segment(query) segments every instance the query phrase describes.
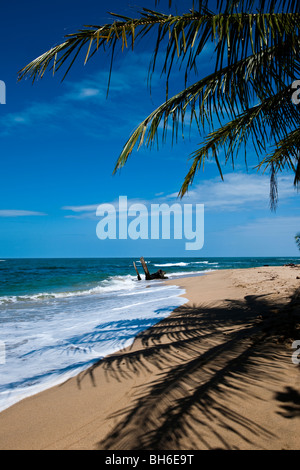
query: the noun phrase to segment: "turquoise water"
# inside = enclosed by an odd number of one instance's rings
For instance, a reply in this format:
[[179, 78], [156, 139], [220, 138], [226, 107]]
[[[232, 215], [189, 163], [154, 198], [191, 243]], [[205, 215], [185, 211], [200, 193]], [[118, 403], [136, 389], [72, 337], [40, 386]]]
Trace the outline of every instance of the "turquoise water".
[[[4, 259], [0, 261], [0, 354], [0, 411], [23, 398], [58, 383], [76, 374], [104, 356], [129, 345], [137, 334], [165, 317], [175, 308], [183, 304], [187, 300], [179, 296], [185, 292], [178, 287], [165, 285], [162, 281], [145, 281], [139, 260], [123, 258], [101, 259]], [[199, 275], [215, 270], [245, 268], [267, 265], [281, 265], [289, 263], [300, 263], [300, 258], [145, 258], [151, 273], [163, 268], [169, 278], [174, 279], [184, 276]], [[143, 280], [138, 282], [132, 261], [136, 262]]]
[[[103, 281], [114, 281], [116, 277], [130, 275], [136, 277], [132, 262], [136, 261], [137, 266], [141, 266], [139, 261], [125, 258], [109, 258], [105, 259], [14, 259], [0, 260], [0, 302], [18, 300], [12, 298], [15, 296], [20, 298], [44, 294], [74, 293], [99, 287]], [[151, 272], [162, 269], [172, 276], [199, 273], [212, 269], [226, 269], [245, 268], [261, 266], [265, 264], [274, 265], [279, 265], [300, 261], [300, 258], [189, 258], [185, 259], [179, 258], [153, 258], [146, 260]]]

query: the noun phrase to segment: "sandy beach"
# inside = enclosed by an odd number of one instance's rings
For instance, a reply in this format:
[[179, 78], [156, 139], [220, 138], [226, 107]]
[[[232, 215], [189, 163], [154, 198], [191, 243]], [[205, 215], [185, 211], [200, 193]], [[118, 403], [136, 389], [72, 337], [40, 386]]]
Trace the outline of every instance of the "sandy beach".
[[0, 413], [0, 449], [94, 449], [125, 450], [278, 449], [300, 449], [300, 366], [292, 362], [292, 342], [300, 339], [300, 266], [273, 267], [265, 266], [260, 268], [215, 271], [202, 276], [166, 281], [183, 287], [188, 302], [174, 311], [170, 316], [137, 336], [132, 346], [107, 357], [84, 372], [62, 384], [25, 399]]

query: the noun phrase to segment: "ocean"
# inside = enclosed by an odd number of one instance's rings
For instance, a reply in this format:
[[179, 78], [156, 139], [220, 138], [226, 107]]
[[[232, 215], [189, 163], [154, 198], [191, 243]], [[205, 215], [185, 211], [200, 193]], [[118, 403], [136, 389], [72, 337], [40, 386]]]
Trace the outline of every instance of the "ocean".
[[[56, 385], [77, 374], [105, 356], [131, 344], [136, 335], [167, 316], [175, 308], [185, 303], [184, 292], [180, 287], [165, 285], [162, 280], [145, 281], [140, 261], [126, 258], [98, 258], [94, 259], [0, 259], [0, 412], [22, 399], [52, 386]], [[151, 274], [161, 268], [170, 279], [179, 279], [183, 276], [202, 275], [215, 270], [256, 267], [266, 265], [282, 265], [290, 263], [300, 263], [300, 258], [145, 258]], [[142, 281], [138, 281], [132, 262], [135, 261], [142, 277]]]

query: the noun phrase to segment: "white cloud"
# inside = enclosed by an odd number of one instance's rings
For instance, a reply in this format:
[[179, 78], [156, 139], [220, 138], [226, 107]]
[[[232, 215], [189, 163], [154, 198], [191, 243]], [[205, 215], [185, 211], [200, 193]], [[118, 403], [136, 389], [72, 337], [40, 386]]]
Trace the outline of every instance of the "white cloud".
[[[100, 204], [107, 204], [112, 205], [115, 209], [117, 214], [121, 215], [121, 211], [119, 214], [119, 198], [112, 201], [99, 202], [98, 204], [85, 205], [73, 206], [65, 206], [60, 209], [64, 210], [74, 212], [78, 215], [71, 214], [65, 216], [65, 218], [85, 219], [90, 218], [96, 218], [96, 212]], [[127, 202], [128, 209], [132, 204], [142, 204], [147, 207], [150, 203], [150, 201], [135, 198], [129, 199], [128, 197]]]
[[17, 127], [27, 125], [31, 125], [37, 122], [52, 118], [57, 115], [62, 111], [62, 105], [59, 103], [52, 103], [50, 104], [46, 103], [38, 102], [32, 104], [22, 111], [16, 113], [12, 113], [5, 115], [2, 120], [1, 125], [3, 132], [8, 131]]
[[79, 82], [75, 82], [67, 83], [67, 87], [68, 91], [63, 95], [58, 98], [62, 103], [67, 104], [72, 102], [79, 101], [83, 102], [90, 99], [96, 99], [98, 102], [105, 99], [105, 90], [103, 85], [100, 84], [104, 81], [97, 76], [92, 79], [86, 79]]
[[[197, 185], [191, 190], [187, 194], [181, 201], [188, 203], [204, 203], [206, 209], [217, 211], [222, 211], [227, 210], [233, 211], [240, 210], [247, 206], [254, 205], [263, 208], [268, 208], [269, 204], [270, 186], [270, 181], [268, 175], [258, 174], [248, 174], [237, 172], [225, 175], [222, 182], [219, 177], [211, 180], [206, 180]], [[290, 198], [295, 197], [296, 194], [293, 185], [293, 178], [290, 176], [279, 176], [278, 181], [278, 188], [280, 201]], [[168, 197], [173, 198], [177, 197], [177, 193], [173, 193]]]
[[[89, 122], [89, 128], [93, 118], [97, 117], [95, 123], [99, 121], [98, 109], [96, 114], [87, 107], [92, 103], [98, 105], [106, 101], [108, 74], [107, 72], [102, 71], [89, 78], [85, 79], [79, 82], [70, 82], [66, 83], [65, 92], [60, 95], [53, 101], [46, 101], [32, 102], [31, 104], [16, 112], [7, 114], [1, 118], [1, 134], [6, 134], [15, 129], [26, 126], [31, 126], [37, 123], [50, 122], [55, 127], [55, 118], [63, 119], [66, 115], [69, 120], [70, 113], [73, 117], [73, 121], [79, 118], [81, 123]], [[118, 93], [121, 89], [130, 88], [130, 80], [126, 79], [126, 75], [115, 74], [115, 80], [109, 91]], [[74, 113], [75, 105], [77, 112], [80, 105], [80, 113]]]
[[261, 217], [247, 223], [232, 226], [222, 231], [222, 239], [227, 241], [227, 243], [239, 247], [242, 245], [248, 256], [279, 256], [300, 256], [295, 241], [295, 236], [300, 230], [300, 216], [283, 216], [271, 215], [268, 217]]
[[253, 221], [240, 226], [236, 226], [234, 229], [236, 232], [243, 233], [250, 237], [259, 235], [260, 236], [278, 238], [285, 234], [295, 233], [300, 231], [300, 216], [282, 216], [278, 217], [268, 218], [266, 217], [257, 219]]
[[[235, 172], [237, 173], [226, 174], [224, 182], [217, 178], [209, 180], [205, 180], [199, 184], [185, 196], [180, 200], [177, 193], [172, 193], [168, 195], [164, 195], [164, 193], [156, 193], [152, 199], [127, 199], [128, 206], [137, 203], [141, 203], [150, 208], [150, 204], [167, 204], [171, 205], [175, 203], [186, 204], [205, 204], [205, 210], [221, 212], [228, 211], [240, 211], [246, 208], [256, 208], [269, 209], [269, 195], [270, 189], [269, 176], [260, 174], [248, 174]], [[79, 215], [66, 215], [67, 218], [95, 218], [97, 207], [104, 202], [97, 204], [70, 206], [65, 206], [61, 209], [77, 213]], [[297, 197], [293, 184], [293, 178], [290, 176], [280, 176], [278, 179], [280, 201], [295, 197]], [[119, 200], [115, 199], [114, 201], [104, 201], [114, 206], [117, 212]]]
[[34, 216], [43, 216], [48, 215], [45, 213], [33, 211], [21, 210], [0, 210], [0, 217], [15, 217]]
[[[45, 101], [33, 102], [15, 112], [7, 114], [0, 118], [1, 126], [1, 135], [8, 135], [17, 129], [23, 130], [36, 125], [47, 125], [47, 129], [52, 128], [61, 131], [65, 122], [72, 125], [75, 130], [80, 126], [80, 131], [85, 134], [97, 138], [119, 135], [124, 132], [124, 139], [151, 110], [153, 102], [150, 93], [146, 93], [148, 68], [151, 54], [139, 52], [119, 57], [111, 76], [108, 99], [107, 98], [107, 91], [109, 79], [109, 69], [107, 64], [100, 70], [79, 81], [71, 81], [72, 74], [68, 77], [63, 86], [57, 88], [58, 93], [55, 99], [49, 99], [45, 96]], [[160, 82], [159, 73], [155, 72], [152, 78], [152, 86]], [[148, 109], [145, 104], [148, 95]], [[122, 112], [119, 111], [122, 103]]]
[[74, 212], [96, 212], [97, 208], [98, 207], [100, 203], [98, 204], [85, 205], [77, 206], [66, 206], [62, 207], [62, 210], [66, 210]]
[[84, 98], [93, 97], [99, 95], [100, 91], [99, 89], [93, 88], [82, 88], [79, 96], [81, 97], [79, 98]]

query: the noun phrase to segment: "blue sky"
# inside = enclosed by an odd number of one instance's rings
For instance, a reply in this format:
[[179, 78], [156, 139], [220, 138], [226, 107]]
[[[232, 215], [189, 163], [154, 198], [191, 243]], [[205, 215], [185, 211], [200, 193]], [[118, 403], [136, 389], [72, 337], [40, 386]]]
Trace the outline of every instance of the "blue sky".
[[[225, 172], [225, 181], [221, 182], [215, 163], [208, 162], [204, 172], [199, 173], [188, 195], [182, 203], [205, 204], [205, 241], [203, 249], [197, 252], [185, 252], [185, 240], [99, 240], [96, 235], [97, 218], [96, 209], [100, 203], [117, 203], [119, 196], [126, 195], [129, 201], [140, 201], [148, 206], [152, 203], [174, 203], [188, 168], [188, 157], [202, 140], [193, 128], [189, 137], [173, 146], [169, 140], [157, 150], [143, 148], [132, 154], [128, 163], [118, 175], [112, 175], [115, 163], [126, 140], [134, 129], [164, 98], [164, 82], [160, 80], [159, 69], [153, 76], [151, 96], [147, 87], [148, 62], [152, 52], [147, 42], [116, 56], [109, 96], [106, 98], [109, 63], [108, 56], [100, 53], [84, 66], [82, 61], [78, 62], [62, 84], [60, 74], [53, 77], [51, 72], [33, 85], [29, 80], [17, 82], [17, 71], [34, 58], [62, 40], [64, 35], [75, 31], [85, 24], [101, 24], [109, 21], [107, 10], [129, 15], [133, 14], [129, 0], [112, 0], [108, 3], [94, 0], [61, 0], [24, 2], [18, 0], [4, 4], [0, 21], [1, 41], [1, 65], [0, 80], [5, 81], [7, 90], [6, 105], [0, 105], [1, 184], [0, 189], [0, 258], [15, 257], [184, 256], [298, 256], [299, 252], [294, 241], [294, 234], [300, 229], [299, 197], [293, 188], [291, 175], [284, 173], [279, 177], [279, 205], [276, 213], [270, 213], [268, 175], [259, 175], [250, 169], [257, 163], [250, 146], [248, 152], [250, 167], [248, 174], [241, 158], [234, 170], [228, 165]], [[183, 79], [179, 72], [174, 72], [170, 89], [178, 92], [183, 86]], [[203, 57], [200, 69], [203, 74], [208, 72], [211, 52], [208, 48]], [[154, 9], [154, 0], [139, 3]], [[177, 2], [179, 10], [186, 2]], [[159, 8], [163, 9], [166, 2], [162, 1]]]

